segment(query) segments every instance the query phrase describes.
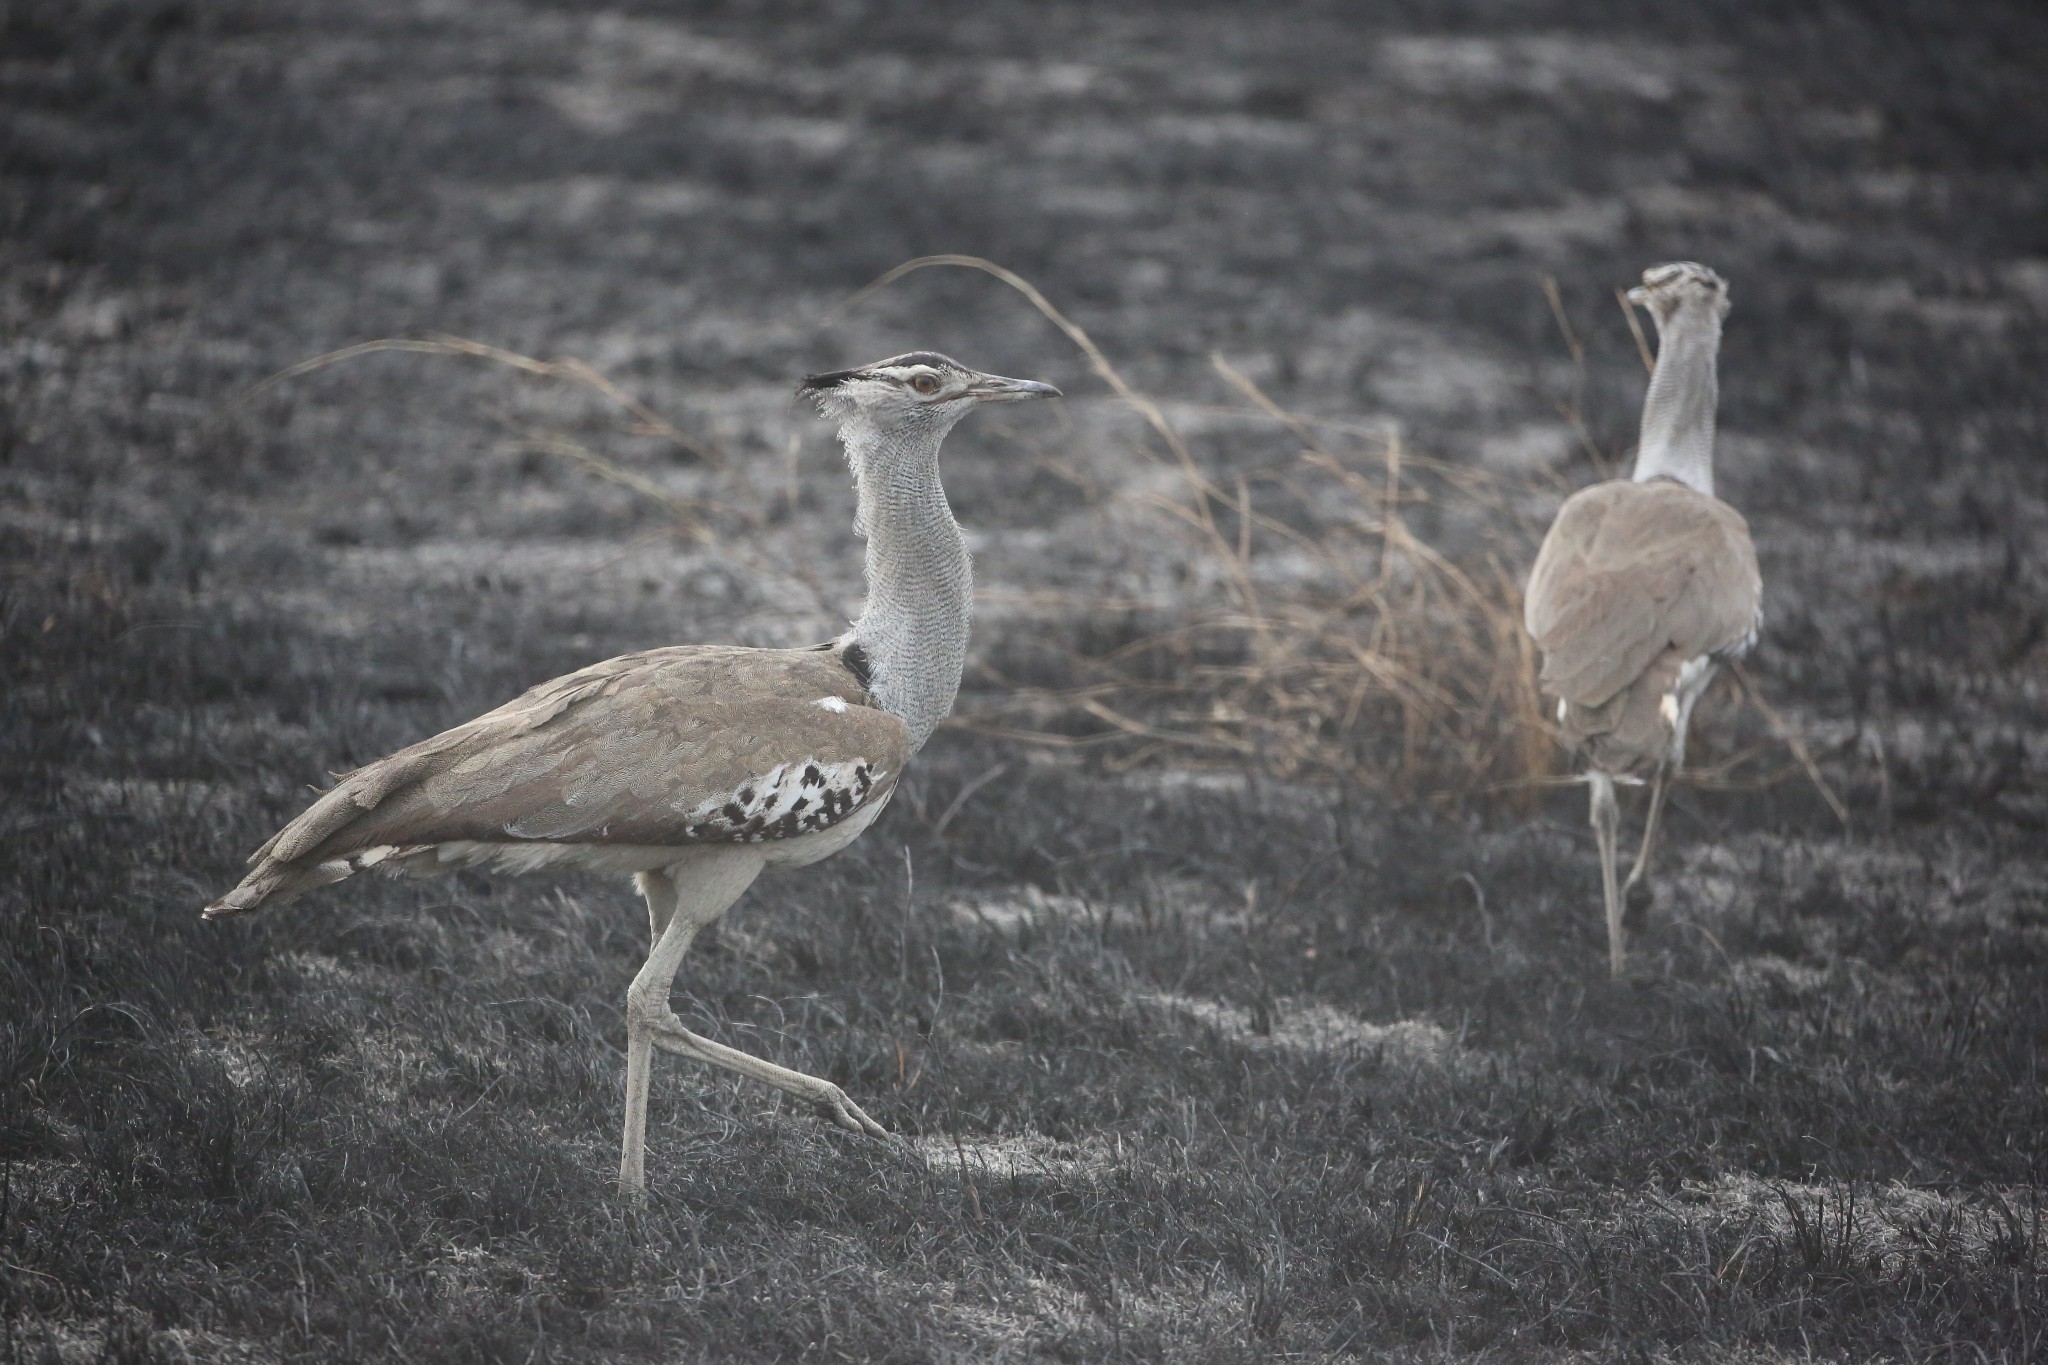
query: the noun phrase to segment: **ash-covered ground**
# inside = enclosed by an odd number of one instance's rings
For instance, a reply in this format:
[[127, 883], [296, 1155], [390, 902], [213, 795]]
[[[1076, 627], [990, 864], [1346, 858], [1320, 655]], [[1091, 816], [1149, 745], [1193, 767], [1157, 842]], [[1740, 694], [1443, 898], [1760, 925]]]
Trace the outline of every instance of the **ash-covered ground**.
[[[478, 1360], [2042, 1359], [2048, 1326], [2042, 1049], [2048, 1019], [2044, 373], [2048, 373], [2048, 15], [2025, 3], [1513, 3], [981, 5], [16, 0], [0, 12], [0, 1356], [28, 1361]], [[1154, 621], [1217, 607], [1225, 586], [1155, 501], [1179, 490], [1143, 426], [1023, 297], [982, 273], [928, 269], [826, 320], [848, 293], [908, 257], [979, 254], [1026, 276], [1168, 413], [1219, 487], [1298, 457], [1299, 434], [1248, 413], [1212, 355], [1361, 452], [1394, 427], [1409, 450], [1516, 481], [1531, 518], [1627, 457], [1643, 372], [1613, 291], [1657, 260], [1701, 259], [1734, 284], [1722, 369], [1720, 491], [1751, 518], [1766, 577], [1767, 632], [1750, 672], [1848, 807], [1847, 828], [1778, 751], [1675, 799], [1657, 902], [1627, 981], [1607, 982], [1593, 849], [1578, 789], [1433, 802], [1157, 751], [1138, 767], [964, 726], [939, 733], [881, 823], [844, 855], [762, 881], [678, 979], [678, 1011], [716, 1037], [841, 1082], [901, 1143], [849, 1138], [756, 1087], [669, 1061], [658, 1066], [645, 1211], [613, 1196], [626, 985], [647, 932], [630, 887], [589, 878], [359, 879], [254, 921], [199, 923], [246, 853], [340, 771], [606, 654], [668, 642], [808, 643], [840, 629], [860, 596], [849, 488], [829, 432], [790, 397], [797, 376], [918, 347], [1063, 386], [1071, 400], [971, 418], [947, 446], [947, 481], [981, 575], [970, 713], [1114, 640], [1104, 605]], [[658, 433], [587, 384], [462, 356], [380, 352], [246, 393], [284, 366], [371, 338], [447, 334], [599, 370], [685, 438]], [[1731, 698], [1703, 709], [1699, 750], [1710, 762], [1770, 733]], [[1482, 523], [1419, 505], [1416, 532], [1466, 556]]]

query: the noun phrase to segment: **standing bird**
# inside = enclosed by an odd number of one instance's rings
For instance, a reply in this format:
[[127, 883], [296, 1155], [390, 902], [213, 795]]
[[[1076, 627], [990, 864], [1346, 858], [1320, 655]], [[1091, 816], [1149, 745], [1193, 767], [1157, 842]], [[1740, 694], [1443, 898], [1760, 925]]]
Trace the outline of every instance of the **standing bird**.
[[521, 873], [561, 865], [633, 876], [647, 904], [653, 948], [627, 991], [627, 1087], [619, 1188], [636, 1199], [644, 1192], [645, 1123], [652, 1047], [745, 1074], [803, 1099], [853, 1133], [887, 1134], [836, 1085], [756, 1058], [686, 1030], [668, 1003], [673, 979], [694, 935], [733, 904], [765, 867], [808, 865], [851, 843], [884, 809], [910, 759], [951, 709], [963, 671], [971, 611], [970, 557], [939, 480], [938, 451], [950, 428], [980, 404], [1059, 396], [1051, 385], [979, 373], [941, 355], [916, 351], [861, 368], [807, 377], [797, 390], [837, 424], [858, 492], [857, 532], [866, 537], [866, 608], [837, 641], [804, 650], [682, 645], [623, 655], [539, 685], [498, 709], [352, 772], [254, 853], [247, 877], [203, 911], [209, 919], [245, 913], [375, 866], [427, 876], [470, 865]]
[[[1728, 302], [1726, 281], [1705, 266], [1684, 262], [1651, 267], [1627, 297], [1652, 313], [1660, 345], [1642, 416], [1633, 480], [1602, 482], [1565, 501], [1534, 562], [1525, 600], [1525, 626], [1542, 651], [1541, 688], [1557, 699], [1557, 719], [1568, 743], [1587, 754], [1591, 809], [1601, 860], [1611, 971], [1618, 978], [1625, 964], [1624, 901], [1647, 876], [1668, 782], [1682, 765], [1690, 711], [1722, 662], [1740, 658], [1754, 646], [1761, 623], [1761, 580], [1745, 518], [1714, 495], [1712, 459], [1717, 399], [1716, 360]], [[1652, 794], [1642, 842], [1626, 884], [1617, 888], [1615, 778], [1652, 768]]]

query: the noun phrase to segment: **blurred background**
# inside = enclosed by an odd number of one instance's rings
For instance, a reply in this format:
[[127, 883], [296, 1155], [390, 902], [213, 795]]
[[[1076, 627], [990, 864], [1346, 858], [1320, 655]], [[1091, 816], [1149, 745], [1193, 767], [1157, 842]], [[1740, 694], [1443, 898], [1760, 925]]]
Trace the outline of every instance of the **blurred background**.
[[[0, 939], [0, 1306], [8, 1348], [102, 1358], [1154, 1358], [1607, 1352], [2033, 1353], [2040, 1344], [2043, 988], [2048, 334], [2048, 16], [2033, 4], [1783, 3], [776, 4], [11, 0], [0, 5]], [[827, 866], [761, 886], [679, 981], [677, 1002], [726, 1039], [838, 1079], [911, 1147], [849, 1144], [765, 1096], [676, 1067], [658, 1085], [649, 1218], [605, 1212], [622, 990], [643, 948], [628, 890], [596, 881], [357, 882], [248, 925], [195, 916], [313, 784], [596, 657], [668, 642], [806, 643], [836, 634], [860, 601], [850, 489], [830, 431], [791, 397], [798, 376], [916, 348], [1062, 386], [1069, 401], [984, 413], [949, 440], [945, 479], [978, 561], [976, 648], [960, 709], [873, 835]], [[1706, 703], [1636, 981], [1605, 985], [1591, 838], [1532, 689], [1517, 588], [1561, 497], [1627, 467], [1645, 377], [1619, 290], [1666, 259], [1699, 259], [1730, 279], [1717, 485], [1753, 526], [1767, 591], [1754, 706], [1729, 685]], [[933, 265], [854, 297], [894, 266], [944, 252], [1001, 266]]]

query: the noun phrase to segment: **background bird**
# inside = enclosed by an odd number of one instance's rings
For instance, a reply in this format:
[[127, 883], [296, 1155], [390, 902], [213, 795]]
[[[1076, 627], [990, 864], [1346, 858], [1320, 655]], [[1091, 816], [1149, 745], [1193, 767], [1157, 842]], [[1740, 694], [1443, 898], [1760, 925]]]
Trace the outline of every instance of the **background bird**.
[[242, 883], [204, 909], [208, 919], [244, 913], [376, 866], [425, 875], [473, 865], [518, 872], [561, 866], [632, 875], [648, 906], [653, 949], [629, 988], [626, 1109], [619, 1186], [636, 1197], [644, 1188], [644, 1135], [651, 1049], [656, 1047], [741, 1073], [807, 1100], [841, 1127], [882, 1137], [885, 1131], [836, 1085], [747, 1055], [685, 1029], [668, 1004], [673, 977], [695, 934], [725, 911], [767, 866], [804, 866], [846, 846], [880, 815], [910, 759], [952, 707], [965, 662], [972, 592], [969, 556], [939, 479], [938, 451], [950, 428], [978, 405], [1059, 395], [1051, 385], [979, 373], [941, 355], [917, 351], [861, 368], [807, 377], [798, 390], [835, 421], [857, 486], [857, 529], [866, 539], [866, 605], [841, 638], [810, 650], [679, 646], [623, 655], [541, 684], [500, 708], [352, 772], [258, 850]]
[[[1642, 414], [1638, 454], [1632, 480], [1604, 482], [1580, 491], [1563, 504], [1538, 553], [1525, 596], [1525, 625], [1543, 653], [1540, 686], [1557, 700], [1557, 719], [1567, 741], [1587, 758], [1592, 820], [1599, 846], [1612, 974], [1622, 974], [1626, 950], [1625, 901], [1647, 877], [1669, 779], [1682, 766], [1690, 712], [1721, 662], [1739, 658], [1754, 645], [1761, 622], [1761, 580], [1747, 524], [1738, 511], [1714, 496], [1713, 469], [1718, 351], [1728, 300], [1726, 281], [1705, 266], [1683, 262], [1651, 267], [1628, 297], [1649, 310], [1658, 329], [1659, 347]], [[1652, 793], [1641, 845], [1625, 886], [1617, 887], [1615, 778], [1632, 776], [1650, 768]]]

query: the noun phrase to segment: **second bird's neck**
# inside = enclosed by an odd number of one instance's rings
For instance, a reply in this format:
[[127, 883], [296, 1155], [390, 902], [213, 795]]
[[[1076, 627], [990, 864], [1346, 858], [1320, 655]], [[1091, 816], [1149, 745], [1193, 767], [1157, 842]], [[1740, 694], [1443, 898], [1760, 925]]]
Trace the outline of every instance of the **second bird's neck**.
[[965, 665], [971, 612], [972, 582], [969, 554], [938, 477], [938, 438], [894, 445], [883, 455], [876, 434], [848, 430], [844, 438], [858, 477], [859, 512], [856, 527], [866, 538], [866, 605], [847, 637], [866, 654], [876, 702], [905, 723], [914, 752], [951, 710]]
[[1717, 357], [1721, 331], [1719, 311], [1711, 305], [1697, 306], [1684, 305], [1660, 328], [1659, 351], [1643, 408], [1638, 454], [1633, 477], [1638, 483], [1661, 477], [1674, 479], [1710, 496], [1714, 493], [1713, 452], [1718, 394]]

